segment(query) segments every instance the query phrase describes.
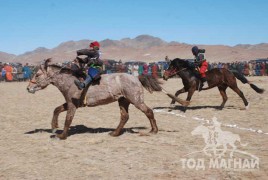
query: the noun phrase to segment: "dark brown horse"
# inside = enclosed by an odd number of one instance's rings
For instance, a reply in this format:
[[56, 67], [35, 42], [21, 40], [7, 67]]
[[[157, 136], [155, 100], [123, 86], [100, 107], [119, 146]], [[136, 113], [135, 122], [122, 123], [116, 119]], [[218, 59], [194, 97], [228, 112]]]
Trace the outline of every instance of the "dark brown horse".
[[[249, 104], [244, 95], [242, 91], [237, 86], [236, 78], [240, 80], [244, 84], [246, 83], [258, 93], [262, 93], [265, 91], [259, 88], [255, 85], [249, 82], [243, 75], [236, 72], [232, 72], [224, 68], [216, 68], [206, 72], [206, 75], [209, 87], [201, 90], [206, 90], [211, 88], [218, 87], [218, 88], [223, 99], [223, 101], [219, 107], [219, 110], [223, 108], [228, 98], [227, 99], [226, 89], [229, 87], [239, 95], [242, 99], [247, 110]], [[166, 80], [171, 77], [177, 75], [181, 77], [184, 87], [175, 93], [176, 98], [180, 93], [188, 92], [187, 99], [185, 100], [190, 101], [195, 91], [198, 90], [200, 83], [199, 77], [199, 73], [195, 70], [195, 66], [192, 62], [182, 59], [176, 58], [170, 62], [170, 64], [168, 68], [165, 72], [163, 77], [165, 81]], [[172, 99], [171, 105], [175, 103]]]
[[61, 139], [66, 139], [68, 135], [68, 130], [71, 124], [77, 108], [88, 106], [91, 107], [110, 103], [118, 101], [121, 115], [121, 119], [118, 127], [109, 135], [118, 136], [129, 118], [128, 110], [130, 103], [143, 112], [149, 119], [151, 126], [151, 133], [157, 133], [158, 131], [153, 111], [144, 103], [144, 94], [143, 87], [150, 91], [163, 91], [157, 80], [149, 77], [142, 77], [138, 78], [128, 74], [122, 73], [116, 73], [109, 75], [103, 75], [98, 85], [92, 85], [83, 91], [78, 89], [74, 82], [77, 77], [73, 76], [73, 71], [69, 69], [57, 66], [50, 63], [50, 59], [47, 59], [39, 68], [36, 72], [28, 85], [27, 90], [32, 93], [45, 88], [50, 84], [52, 84], [60, 90], [66, 101], [65, 103], [55, 108], [52, 120], [52, 132], [55, 133], [58, 126], [58, 117], [61, 112], [67, 111], [64, 129], [62, 134], [57, 134], [56, 136]]

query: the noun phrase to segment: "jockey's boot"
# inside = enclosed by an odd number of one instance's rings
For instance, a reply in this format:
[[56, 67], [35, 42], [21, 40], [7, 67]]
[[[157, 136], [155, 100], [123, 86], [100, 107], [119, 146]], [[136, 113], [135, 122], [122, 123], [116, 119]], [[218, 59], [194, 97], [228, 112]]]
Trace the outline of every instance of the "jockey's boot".
[[92, 80], [91, 76], [87, 75], [86, 80], [85, 78], [84, 82], [79, 81], [77, 78], [74, 82], [76, 85], [80, 90], [84, 89], [86, 86], [92, 82]]
[[208, 80], [204, 77], [202, 78], [201, 79], [201, 85], [199, 87], [199, 91], [200, 91], [204, 88], [208, 88], [209, 87], [207, 81]]

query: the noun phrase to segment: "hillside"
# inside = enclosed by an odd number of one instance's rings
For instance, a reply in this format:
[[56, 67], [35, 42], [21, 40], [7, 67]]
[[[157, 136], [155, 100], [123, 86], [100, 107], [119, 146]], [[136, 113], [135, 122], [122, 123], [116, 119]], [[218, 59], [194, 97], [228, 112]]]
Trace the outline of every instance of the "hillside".
[[[169, 42], [164, 41], [159, 38], [147, 35], [141, 35], [134, 38], [126, 38], [119, 40], [106, 39], [100, 42], [101, 46], [101, 55], [102, 59], [112, 59], [125, 61], [134, 60], [139, 60], [149, 62], [163, 60], [167, 54], [171, 59], [178, 57], [183, 58], [192, 58], [191, 49], [192, 45], [173, 41]], [[0, 61], [5, 62], [19, 62], [24, 63], [28, 62], [34, 64], [36, 64], [46, 58], [52, 57], [56, 61], [60, 62], [69, 61], [76, 57], [76, 50], [88, 47], [88, 44], [93, 40], [82, 40], [78, 41], [70, 41], [61, 43], [57, 47], [50, 49], [44, 47], [40, 47], [32, 51], [16, 56], [8, 53], [0, 52]], [[240, 44], [235, 46], [215, 45], [197, 45], [201, 48], [206, 48], [206, 58], [211, 62], [220, 62], [243, 61], [261, 58], [268, 58], [268, 43], [262, 43], [260, 44], [253, 45], [247, 44]]]

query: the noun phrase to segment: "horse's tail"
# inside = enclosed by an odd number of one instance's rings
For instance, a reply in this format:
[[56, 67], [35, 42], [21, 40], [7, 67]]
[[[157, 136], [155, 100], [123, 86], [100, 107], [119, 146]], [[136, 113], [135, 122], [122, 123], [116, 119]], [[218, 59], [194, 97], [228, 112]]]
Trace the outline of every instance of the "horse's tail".
[[163, 84], [155, 78], [154, 78], [151, 76], [143, 75], [141, 75], [138, 77], [140, 82], [141, 82], [142, 86], [151, 93], [154, 91], [162, 91], [162, 87], [159, 85]]
[[145, 75], [141, 75], [138, 77], [140, 82], [141, 82], [142, 86], [151, 93], [155, 91], [161, 91], [171, 98], [172, 99], [176, 101], [184, 106], [188, 106], [190, 102], [189, 101], [185, 101], [165, 91], [161, 86], [162, 83], [157, 79], [151, 76]]
[[249, 84], [252, 89], [253, 89], [258, 93], [262, 94], [264, 91], [264, 89], [259, 88], [255, 85], [251, 83], [251, 82], [247, 80], [245, 76], [237, 71], [231, 71], [237, 79], [239, 79], [243, 84], [247, 84], [245, 83]]

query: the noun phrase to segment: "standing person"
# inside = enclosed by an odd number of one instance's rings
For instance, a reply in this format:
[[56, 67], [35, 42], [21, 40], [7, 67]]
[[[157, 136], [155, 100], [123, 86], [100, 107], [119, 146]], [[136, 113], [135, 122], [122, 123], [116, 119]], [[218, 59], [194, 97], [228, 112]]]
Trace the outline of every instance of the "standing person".
[[201, 77], [201, 84], [199, 88], [199, 92], [202, 88], [207, 88], [208, 86], [205, 72], [206, 72], [208, 67], [208, 63], [206, 62], [205, 55], [204, 56], [205, 51], [204, 49], [200, 49], [196, 46], [192, 47], [192, 54], [193, 54], [195, 58], [195, 62], [199, 68], [199, 72]]
[[265, 62], [262, 62], [260, 65], [260, 70], [261, 68], [260, 73], [261, 71], [261, 76], [264, 76], [266, 72], [265, 71]]
[[163, 77], [164, 70], [163, 65], [164, 64], [160, 63], [158, 65], [158, 75], [159, 77]]
[[252, 65], [253, 69], [252, 73], [253, 72], [252, 74], [254, 75], [252, 76], [256, 76], [256, 62], [253, 62]]
[[167, 70], [169, 66], [169, 62], [167, 62], [163, 64], [163, 69], [166, 70]]
[[152, 64], [149, 64], [148, 67], [148, 75], [151, 76], [152, 76]]
[[170, 60], [168, 56], [165, 56], [165, 61], [168, 63], [170, 63]]
[[139, 71], [138, 73], [139, 67], [138, 63], [135, 63], [132, 70], [133, 70], [132, 74], [137, 77], [139, 76]]
[[139, 75], [142, 75], [143, 73], [143, 69], [144, 71], [143, 66], [144, 65], [140, 64], [139, 65], [138, 71]]
[[253, 76], [253, 66], [252, 62], [250, 62], [248, 63], [249, 71], [249, 76]]
[[148, 66], [146, 62], [143, 66], [143, 75], [148, 75]]
[[268, 61], [266, 61], [265, 65], [266, 71], [266, 75], [268, 75]]
[[16, 66], [13, 66], [12, 72], [13, 80], [16, 81], [18, 80], [17, 75], [17, 70]]
[[95, 41], [91, 43], [90, 42], [89, 49], [82, 49], [77, 51], [77, 56], [84, 55], [88, 56], [87, 57], [83, 59], [82, 59], [78, 57], [77, 58], [83, 69], [86, 65], [89, 67], [87, 71], [86, 79], [82, 82], [81, 81], [76, 79], [74, 82], [76, 85], [80, 90], [83, 89], [94, 80], [96, 80], [100, 78], [100, 70], [103, 64], [101, 60], [99, 59], [100, 55], [99, 50], [100, 50], [100, 46], [99, 42]]
[[250, 63], [246, 62], [244, 64], [244, 75], [249, 76], [250, 75], [249, 68], [249, 64]]
[[133, 65], [132, 64], [128, 64], [127, 71], [128, 69], [128, 74], [132, 74], [133, 70]]
[[6, 80], [7, 82], [11, 82], [13, 79], [12, 73], [13, 69], [11, 65], [10, 65], [8, 62], [4, 68], [6, 72]]
[[24, 81], [26, 81], [30, 79], [31, 77], [31, 70], [29, 66], [28, 67], [28, 63], [26, 63], [24, 67], [23, 66], [22, 71], [24, 75]]
[[262, 74], [260, 73], [261, 67], [259, 62], [257, 62], [255, 68], [256, 66], [255, 71], [256, 76], [260, 76]]
[[155, 62], [152, 67], [152, 75], [154, 78], [158, 78], [158, 66]]
[[18, 81], [23, 81], [24, 76], [23, 72], [23, 68], [21, 64], [20, 64], [17, 69], [17, 75]]
[[237, 69], [240, 74], [243, 74], [244, 68], [244, 66], [242, 62], [238, 62], [237, 65]]
[[3, 67], [2, 62], [0, 62], [0, 82], [3, 81], [2, 75], [2, 71]]

